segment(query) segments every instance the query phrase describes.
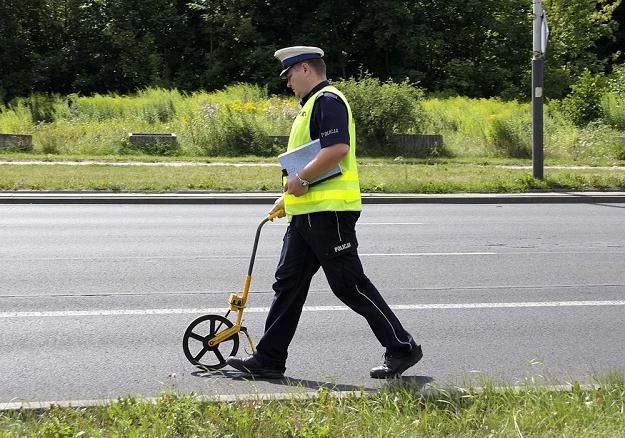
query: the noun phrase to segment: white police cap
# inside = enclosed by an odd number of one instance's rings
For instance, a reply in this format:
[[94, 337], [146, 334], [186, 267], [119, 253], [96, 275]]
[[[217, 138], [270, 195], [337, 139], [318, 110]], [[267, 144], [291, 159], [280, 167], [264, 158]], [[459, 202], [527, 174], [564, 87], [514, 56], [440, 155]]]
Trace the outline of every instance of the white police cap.
[[290, 67], [300, 62], [311, 59], [320, 58], [324, 56], [324, 51], [318, 47], [304, 46], [292, 46], [294, 47], [289, 47], [278, 50], [274, 53], [274, 56], [281, 61], [283, 70], [281, 71], [280, 76], [284, 75]]

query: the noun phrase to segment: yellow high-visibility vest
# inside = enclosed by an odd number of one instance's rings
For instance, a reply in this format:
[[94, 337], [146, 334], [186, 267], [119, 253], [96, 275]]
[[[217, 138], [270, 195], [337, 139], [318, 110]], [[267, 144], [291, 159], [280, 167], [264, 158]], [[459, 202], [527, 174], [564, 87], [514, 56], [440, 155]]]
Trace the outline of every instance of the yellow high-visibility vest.
[[351, 109], [344, 95], [334, 87], [326, 86], [310, 97], [295, 119], [291, 129], [287, 150], [292, 150], [312, 141], [310, 134], [310, 123], [313, 107], [316, 99], [321, 93], [329, 91], [337, 95], [344, 103], [348, 112], [350, 147], [348, 153], [341, 161], [342, 174], [309, 187], [308, 192], [300, 197], [285, 193], [284, 198], [285, 210], [288, 216], [324, 211], [362, 211], [361, 197], [355, 152], [356, 146], [356, 131]]

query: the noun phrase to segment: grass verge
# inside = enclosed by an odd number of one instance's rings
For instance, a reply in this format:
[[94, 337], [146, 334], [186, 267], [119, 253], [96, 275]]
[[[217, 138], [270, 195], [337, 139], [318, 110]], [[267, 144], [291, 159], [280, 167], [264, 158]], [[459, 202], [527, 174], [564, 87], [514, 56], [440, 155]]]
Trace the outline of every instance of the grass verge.
[[[248, 166], [155, 166], [88, 164], [79, 165], [51, 164], [47, 165], [31, 164], [0, 164], [0, 191], [33, 190], [143, 192], [159, 193], [195, 190], [208, 191], [237, 191], [280, 192], [280, 172], [278, 167], [249, 164]], [[548, 169], [543, 180], [533, 179], [531, 169], [502, 166], [496, 164], [442, 163], [425, 164], [364, 161], [360, 167], [361, 185], [363, 192], [398, 193], [505, 193], [539, 191], [552, 191], [625, 190], [625, 171], [621, 168], [566, 168]]]
[[192, 394], [163, 394], [154, 403], [128, 396], [102, 407], [84, 408], [53, 407], [42, 411], [0, 411], [0, 436], [52, 436], [56, 437], [103, 436], [216, 437], [324, 437], [328, 436], [457, 437], [487, 436], [508, 437], [615, 437], [625, 435], [625, 380], [621, 374], [614, 374], [589, 388], [574, 383], [565, 391], [530, 385], [519, 388], [486, 386], [480, 389], [472, 388], [434, 389], [426, 392], [411, 384], [392, 383], [376, 393], [335, 397], [326, 389], [321, 389], [313, 398], [286, 400], [244, 400], [233, 402], [202, 402]]

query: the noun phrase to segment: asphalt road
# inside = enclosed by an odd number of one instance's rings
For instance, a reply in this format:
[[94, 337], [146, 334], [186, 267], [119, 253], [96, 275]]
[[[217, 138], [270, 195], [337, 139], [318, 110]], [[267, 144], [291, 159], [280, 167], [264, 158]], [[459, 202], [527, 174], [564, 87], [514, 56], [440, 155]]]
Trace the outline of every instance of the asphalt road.
[[[206, 395], [299, 392], [329, 385], [338, 390], [376, 389], [385, 383], [368, 378], [368, 370], [382, 361], [382, 351], [363, 319], [348, 310], [331, 294], [321, 272], [315, 280], [288, 361], [287, 380], [251, 382], [226, 368], [220, 373], [201, 373], [189, 364], [181, 351], [184, 328], [197, 316], [225, 308], [228, 294], [241, 291], [257, 224], [267, 211], [268, 205], [1, 205], [0, 210], [0, 408], [6, 403], [117, 398], [126, 394], [154, 396], [165, 390], [192, 391]], [[488, 380], [516, 385], [529, 378], [548, 383], [592, 380], [593, 376], [625, 368], [625, 209], [623, 204], [581, 204], [367, 205], [359, 223], [360, 253], [368, 274], [424, 349], [424, 360], [406, 373], [407, 380], [446, 385]], [[271, 285], [285, 224], [283, 220], [266, 225], [261, 236], [245, 323], [258, 340], [272, 296]]]

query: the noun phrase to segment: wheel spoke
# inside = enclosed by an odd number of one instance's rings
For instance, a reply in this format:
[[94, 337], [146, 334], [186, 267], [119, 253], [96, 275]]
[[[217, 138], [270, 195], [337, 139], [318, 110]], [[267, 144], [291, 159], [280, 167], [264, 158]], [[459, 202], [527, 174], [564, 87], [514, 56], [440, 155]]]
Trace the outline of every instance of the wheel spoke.
[[206, 338], [193, 332], [192, 331], [189, 335], [189, 337], [195, 339], [199, 341], [204, 342], [205, 339]]
[[199, 362], [199, 361], [209, 350], [209, 348], [208, 347], [204, 347], [194, 358], [194, 360]]
[[218, 348], [214, 350], [214, 352], [217, 357], [217, 358], [221, 364], [222, 363], [225, 362], [225, 359], [220, 350]]
[[[214, 319], [211, 319], [210, 324], [210, 334], [213, 335], [217, 334], [221, 328], [224, 324], [224, 323], [225, 322]], [[216, 327], [215, 328], [216, 323], [218, 323], [220, 324]]]

